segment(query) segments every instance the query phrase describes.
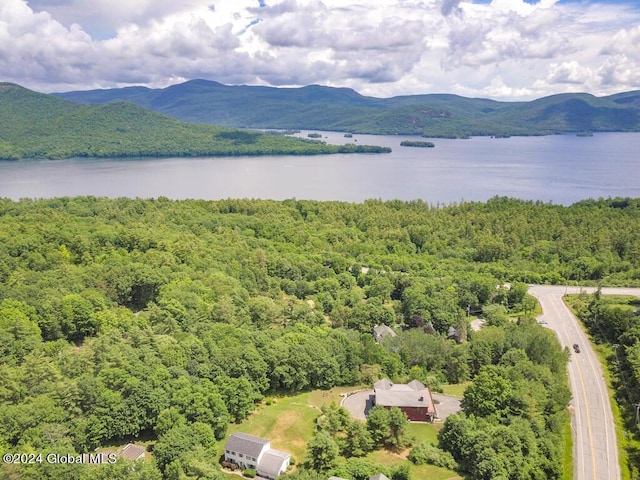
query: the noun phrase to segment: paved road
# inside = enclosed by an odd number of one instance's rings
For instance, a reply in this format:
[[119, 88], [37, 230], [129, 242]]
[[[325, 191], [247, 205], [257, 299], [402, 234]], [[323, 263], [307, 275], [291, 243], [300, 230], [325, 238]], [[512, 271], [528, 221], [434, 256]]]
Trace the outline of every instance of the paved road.
[[[598, 359], [587, 337], [576, 319], [562, 301], [562, 296], [568, 293], [593, 292], [593, 288], [556, 286], [531, 286], [528, 292], [538, 298], [544, 313], [539, 317], [539, 321], [546, 322], [546, 326], [555, 331], [562, 346], [567, 346], [571, 351], [571, 359], [569, 363], [569, 380], [573, 397], [571, 404], [575, 410], [572, 425], [574, 440], [574, 480], [615, 480], [620, 479], [617, 444], [611, 407], [606, 386]], [[620, 294], [640, 296], [640, 289], [612, 288], [602, 288], [602, 294]], [[571, 346], [576, 343], [580, 345], [581, 353], [575, 354]]]

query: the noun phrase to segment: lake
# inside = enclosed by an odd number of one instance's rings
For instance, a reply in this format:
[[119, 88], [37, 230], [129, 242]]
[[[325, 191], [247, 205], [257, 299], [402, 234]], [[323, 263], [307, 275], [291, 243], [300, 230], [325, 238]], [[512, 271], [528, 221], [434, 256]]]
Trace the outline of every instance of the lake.
[[625, 196], [640, 197], [640, 133], [596, 133], [592, 138], [569, 135], [500, 138], [476, 137], [466, 140], [432, 139], [436, 148], [400, 147], [400, 141], [419, 137], [359, 135], [345, 139], [342, 133], [322, 132], [325, 141], [338, 144], [353, 142], [392, 147], [392, 154], [369, 154], [298, 156], [104, 159], [32, 160], [0, 163], [0, 196], [14, 199], [85, 195], [112, 197], [167, 197], [173, 199], [263, 198], [280, 200], [289, 198], [322, 200], [361, 201], [369, 198], [410, 200], [419, 198], [434, 204], [476, 200], [483, 201], [498, 195], [567, 205], [586, 198]]

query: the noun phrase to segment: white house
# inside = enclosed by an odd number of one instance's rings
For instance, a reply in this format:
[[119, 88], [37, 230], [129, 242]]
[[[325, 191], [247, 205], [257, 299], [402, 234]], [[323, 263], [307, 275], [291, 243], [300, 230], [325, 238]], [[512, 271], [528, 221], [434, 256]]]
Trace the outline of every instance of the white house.
[[256, 470], [259, 476], [271, 479], [275, 479], [281, 474], [285, 472], [290, 463], [291, 456], [287, 453], [272, 449], [268, 440], [244, 433], [233, 433], [229, 438], [225, 446], [225, 460], [236, 464], [243, 469], [252, 468]]

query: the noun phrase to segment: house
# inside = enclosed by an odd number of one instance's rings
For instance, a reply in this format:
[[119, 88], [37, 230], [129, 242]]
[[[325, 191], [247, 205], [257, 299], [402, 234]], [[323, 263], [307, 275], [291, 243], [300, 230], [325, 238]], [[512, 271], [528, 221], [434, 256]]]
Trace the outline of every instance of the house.
[[225, 446], [225, 460], [236, 464], [243, 469], [252, 468], [256, 470], [259, 476], [270, 479], [275, 479], [282, 473], [284, 473], [289, 465], [291, 457], [288, 453], [279, 451], [271, 448], [269, 440], [264, 439], [251, 435], [243, 433], [233, 433], [229, 438]]
[[370, 477], [369, 476], [369, 480], [389, 480], [389, 478], [383, 474], [381, 473], [379, 473]]
[[397, 336], [395, 332], [389, 327], [386, 325], [383, 324], [374, 326], [373, 332], [374, 338], [377, 343], [381, 343], [382, 339], [388, 336], [393, 337]]
[[270, 479], [276, 479], [278, 476], [286, 471], [289, 465], [291, 456], [287, 453], [273, 449], [269, 449], [264, 454], [262, 458], [258, 463], [257, 474], [262, 477]]
[[373, 404], [382, 406], [386, 408], [397, 407], [406, 414], [410, 421], [415, 421], [432, 422], [436, 414], [436, 410], [430, 390], [417, 380], [413, 380], [407, 384], [393, 384], [387, 379], [378, 380], [374, 385], [374, 395]]
[[125, 459], [134, 461], [140, 459], [144, 459], [146, 450], [147, 447], [130, 443], [125, 446], [117, 451], [116, 454], [118, 456]]
[[132, 461], [141, 460], [139, 459], [145, 460], [146, 446], [138, 445], [131, 443], [128, 444], [116, 450], [105, 450], [91, 454], [82, 454], [82, 462], [86, 464], [99, 464], [112, 463], [117, 458], [121, 458]]

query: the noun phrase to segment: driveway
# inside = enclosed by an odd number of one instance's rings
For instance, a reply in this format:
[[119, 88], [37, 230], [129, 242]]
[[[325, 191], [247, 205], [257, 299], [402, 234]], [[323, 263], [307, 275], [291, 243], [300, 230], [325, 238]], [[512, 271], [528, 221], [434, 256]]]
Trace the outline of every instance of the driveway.
[[347, 409], [354, 418], [362, 420], [366, 420], [366, 415], [373, 405], [373, 397], [374, 393], [373, 390], [364, 390], [350, 394], [341, 402], [341, 406]]
[[[349, 395], [341, 402], [341, 406], [347, 409], [354, 418], [362, 420], [366, 420], [366, 415], [373, 405], [373, 390], [363, 390]], [[437, 417], [443, 420], [449, 415], [461, 411], [459, 398], [433, 393], [432, 396], [436, 407]]]
[[461, 411], [461, 399], [456, 397], [449, 396], [437, 393], [431, 393], [436, 407], [437, 418], [444, 420], [450, 415]]

